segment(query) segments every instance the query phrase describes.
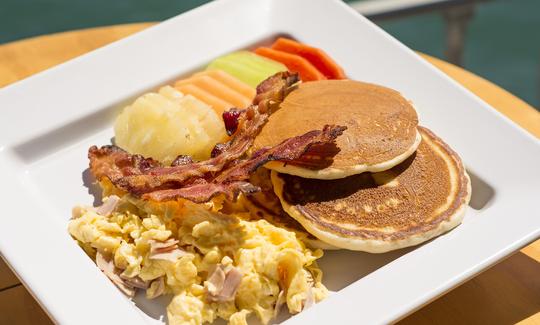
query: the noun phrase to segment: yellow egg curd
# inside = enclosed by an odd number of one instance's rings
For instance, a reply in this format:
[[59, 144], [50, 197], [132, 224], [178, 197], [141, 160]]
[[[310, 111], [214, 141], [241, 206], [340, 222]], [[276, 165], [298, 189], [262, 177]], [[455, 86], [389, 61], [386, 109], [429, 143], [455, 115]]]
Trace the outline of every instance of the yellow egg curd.
[[328, 293], [321, 281], [322, 273], [315, 261], [322, 256], [322, 251], [308, 249], [294, 232], [275, 226], [264, 220], [251, 220], [250, 216], [239, 204], [224, 206], [223, 201], [217, 200], [204, 205], [183, 201], [162, 204], [144, 202], [125, 195], [120, 198], [112, 195], [108, 199], [114, 198], [114, 208], [110, 211], [81, 206], [74, 208], [73, 218], [69, 223], [69, 232], [109, 278], [126, 294], [131, 295], [138, 288], [145, 290], [148, 299], [168, 294], [174, 296], [167, 308], [168, 324], [200, 324], [222, 318], [235, 325], [246, 324], [248, 316], [255, 315], [264, 325], [276, 316], [281, 306], [286, 305], [290, 313], [295, 314], [325, 298]]

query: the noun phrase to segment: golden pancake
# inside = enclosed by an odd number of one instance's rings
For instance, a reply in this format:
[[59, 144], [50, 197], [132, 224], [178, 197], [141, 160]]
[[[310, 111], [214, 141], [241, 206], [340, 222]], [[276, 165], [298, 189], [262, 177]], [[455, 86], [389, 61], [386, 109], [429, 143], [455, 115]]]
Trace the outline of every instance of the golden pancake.
[[276, 145], [288, 138], [300, 135], [311, 130], [320, 129], [327, 124], [331, 124], [347, 126], [347, 130], [335, 141], [340, 150], [325, 169], [311, 169], [275, 161], [264, 165], [269, 169], [306, 178], [329, 179], [336, 179], [368, 171], [375, 172], [389, 169], [407, 159], [416, 149], [421, 139], [417, 129], [418, 119], [414, 107], [395, 90], [372, 84], [349, 80], [326, 80], [303, 83], [286, 97], [278, 110], [270, 116], [269, 120], [255, 140], [254, 149]]
[[272, 172], [272, 183], [285, 211], [302, 224], [307, 231], [324, 241], [338, 247], [375, 253], [379, 253], [419, 244], [452, 229], [461, 222], [471, 194], [470, 181], [459, 157], [452, 149], [428, 129], [418, 127], [423, 139], [415, 154], [402, 163], [387, 171], [376, 173], [364, 173], [337, 180], [325, 180], [305, 179], [300, 177]]
[[250, 183], [260, 187], [261, 191], [249, 196], [244, 196], [243, 205], [249, 211], [253, 218], [260, 219], [264, 219], [273, 224], [279, 227], [287, 229], [296, 233], [298, 238], [305, 242], [310, 248], [318, 249], [333, 250], [337, 248], [320, 240], [306, 231], [304, 227], [297, 221], [286, 213], [282, 207], [279, 199], [274, 192], [272, 183], [270, 179], [270, 170], [264, 168], [260, 168], [250, 176]]

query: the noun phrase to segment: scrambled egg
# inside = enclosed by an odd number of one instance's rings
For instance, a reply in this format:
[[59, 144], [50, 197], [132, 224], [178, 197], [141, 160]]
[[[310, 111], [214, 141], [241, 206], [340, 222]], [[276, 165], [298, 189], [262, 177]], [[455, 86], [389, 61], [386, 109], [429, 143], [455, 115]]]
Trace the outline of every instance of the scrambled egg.
[[[136, 288], [145, 288], [147, 297], [154, 298], [163, 294], [170, 294], [174, 297], [167, 308], [168, 324], [200, 324], [222, 318], [234, 325], [247, 324], [247, 317], [254, 314], [265, 325], [278, 314], [281, 305], [286, 305], [290, 313], [297, 313], [326, 297], [327, 290], [321, 282], [322, 274], [315, 261], [322, 256], [322, 251], [309, 249], [297, 238], [295, 233], [275, 226], [264, 220], [250, 220], [250, 215], [242, 210], [240, 205], [224, 207], [224, 203], [218, 200], [204, 205], [183, 201], [164, 204], [152, 204], [143, 202], [126, 195], [121, 198], [111, 195], [116, 201], [108, 202], [110, 212], [88, 207], [76, 207], [69, 225], [69, 232], [117, 286], [128, 294]], [[228, 214], [220, 212], [227, 210]]]

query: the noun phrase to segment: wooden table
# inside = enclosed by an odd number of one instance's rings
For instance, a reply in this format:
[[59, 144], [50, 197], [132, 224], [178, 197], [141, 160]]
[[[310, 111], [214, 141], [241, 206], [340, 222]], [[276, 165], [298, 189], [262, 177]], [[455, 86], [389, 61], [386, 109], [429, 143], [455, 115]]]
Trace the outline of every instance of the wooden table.
[[[507, 259], [438, 299], [403, 320], [400, 324], [507, 324], [520, 322], [540, 325], [540, 240], [515, 253]], [[144, 23], [91, 29], [44, 36], [0, 45], [0, 87], [4, 86], [138, 31], [151, 25], [151, 23]], [[540, 114], [524, 102], [511, 94], [487, 81], [464, 70], [440, 60], [424, 55], [427, 60], [469, 89], [505, 115], [536, 136], [540, 138]], [[51, 324], [49, 319], [5, 264], [0, 259], [0, 324]]]

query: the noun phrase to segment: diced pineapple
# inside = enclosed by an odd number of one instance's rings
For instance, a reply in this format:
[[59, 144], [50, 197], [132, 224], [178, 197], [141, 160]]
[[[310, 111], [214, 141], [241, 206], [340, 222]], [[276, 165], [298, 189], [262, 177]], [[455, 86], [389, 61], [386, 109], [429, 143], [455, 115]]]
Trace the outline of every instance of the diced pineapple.
[[211, 151], [215, 144], [226, 140], [226, 134], [222, 120], [211, 107], [198, 100], [192, 96], [183, 94], [170, 86], [166, 86], [160, 89], [158, 93], [148, 93], [139, 97], [132, 105], [127, 106], [117, 118], [114, 127], [116, 144], [131, 153], [136, 153], [159, 160], [165, 164], [169, 164], [179, 155], [189, 155], [198, 160], [209, 159]]

